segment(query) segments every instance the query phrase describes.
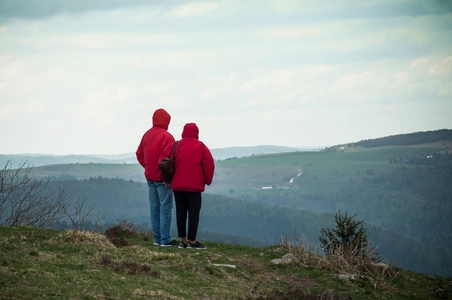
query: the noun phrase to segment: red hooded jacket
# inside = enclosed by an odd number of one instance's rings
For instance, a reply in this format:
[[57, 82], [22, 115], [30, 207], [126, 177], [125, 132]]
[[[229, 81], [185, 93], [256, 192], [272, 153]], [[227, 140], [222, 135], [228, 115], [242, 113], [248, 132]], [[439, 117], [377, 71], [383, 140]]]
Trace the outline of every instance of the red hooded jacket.
[[158, 162], [169, 155], [171, 148], [175, 141], [173, 136], [167, 131], [171, 118], [169, 114], [163, 109], [157, 109], [153, 116], [153, 127], [148, 130], [143, 136], [136, 153], [138, 162], [145, 168], [145, 178], [152, 181], [163, 181], [158, 168]]
[[199, 139], [199, 130], [195, 123], [189, 123], [184, 126], [181, 140], [177, 143], [176, 153], [175, 174], [171, 184], [173, 191], [204, 192], [206, 183], [209, 186], [212, 182], [215, 168], [213, 158], [208, 148]]

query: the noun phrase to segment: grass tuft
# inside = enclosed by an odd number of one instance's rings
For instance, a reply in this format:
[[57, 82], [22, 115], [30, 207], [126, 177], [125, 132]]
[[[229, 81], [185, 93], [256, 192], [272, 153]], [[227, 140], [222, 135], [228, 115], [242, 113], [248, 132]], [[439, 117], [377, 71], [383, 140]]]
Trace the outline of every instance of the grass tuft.
[[65, 230], [61, 234], [57, 236], [57, 241], [66, 242], [82, 243], [86, 243], [96, 245], [102, 248], [114, 248], [115, 246], [103, 235], [97, 233], [85, 231], [77, 230]]

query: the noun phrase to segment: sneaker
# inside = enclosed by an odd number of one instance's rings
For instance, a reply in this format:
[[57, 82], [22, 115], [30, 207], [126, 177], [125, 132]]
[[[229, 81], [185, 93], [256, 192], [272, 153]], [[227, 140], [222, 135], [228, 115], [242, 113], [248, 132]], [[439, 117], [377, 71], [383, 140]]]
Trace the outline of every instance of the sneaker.
[[160, 244], [161, 243], [155, 242], [154, 241], [154, 245], [159, 246]]
[[188, 248], [199, 249], [205, 249], [208, 248], [197, 241], [196, 242], [192, 244], [193, 243], [188, 242], [187, 248], [188, 246]]
[[187, 248], [188, 243], [186, 244], [181, 241], [179, 244], [178, 248], [184, 249]]
[[161, 244], [162, 247], [166, 247], [171, 246], [178, 245], [178, 242], [177, 241], [173, 239], [172, 241], [165, 244]]

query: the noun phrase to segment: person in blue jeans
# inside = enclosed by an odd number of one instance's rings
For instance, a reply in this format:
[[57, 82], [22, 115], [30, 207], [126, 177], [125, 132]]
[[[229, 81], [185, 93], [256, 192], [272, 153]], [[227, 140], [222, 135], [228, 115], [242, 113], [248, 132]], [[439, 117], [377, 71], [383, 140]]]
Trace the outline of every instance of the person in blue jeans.
[[152, 226], [154, 234], [154, 244], [164, 246], [173, 246], [174, 244], [173, 239], [170, 233], [173, 203], [173, 192], [171, 188], [167, 188], [164, 182], [147, 180], [149, 188], [150, 213]]
[[136, 153], [138, 162], [144, 167], [145, 171], [144, 173], [149, 187], [149, 195], [151, 223], [154, 234], [154, 245], [171, 246], [178, 244], [171, 235], [170, 231], [172, 215], [173, 199], [173, 193], [171, 188], [166, 186], [158, 168], [158, 162], [169, 155], [175, 141], [173, 136], [167, 131], [171, 118], [169, 114], [163, 109], [157, 109], [153, 115], [153, 125], [143, 136]]

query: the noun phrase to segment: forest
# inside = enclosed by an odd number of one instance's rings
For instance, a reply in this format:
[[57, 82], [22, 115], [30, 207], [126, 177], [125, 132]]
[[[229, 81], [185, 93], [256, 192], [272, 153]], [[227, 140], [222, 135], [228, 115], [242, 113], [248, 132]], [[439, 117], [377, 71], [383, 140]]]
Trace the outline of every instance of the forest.
[[[374, 139], [370, 139], [364, 140], [354, 143], [349, 144], [349, 147], [359, 147], [359, 146], [367, 148], [379, 147], [392, 146], [405, 146], [422, 144], [448, 140], [452, 140], [452, 130], [446, 129], [442, 129], [440, 130], [432, 131], [418, 132], [407, 134], [394, 135], [386, 137]], [[328, 148], [329, 150], [336, 149], [338, 146]]]
[[442, 129], [442, 130], [422, 132], [418, 132], [409, 134], [404, 134], [391, 136], [383, 138], [368, 140], [361, 141], [355, 144], [357, 146], [372, 147], [377, 147], [392, 146], [396, 145], [401, 146], [414, 145], [423, 143], [427, 143], [439, 141], [452, 139], [452, 130]]

